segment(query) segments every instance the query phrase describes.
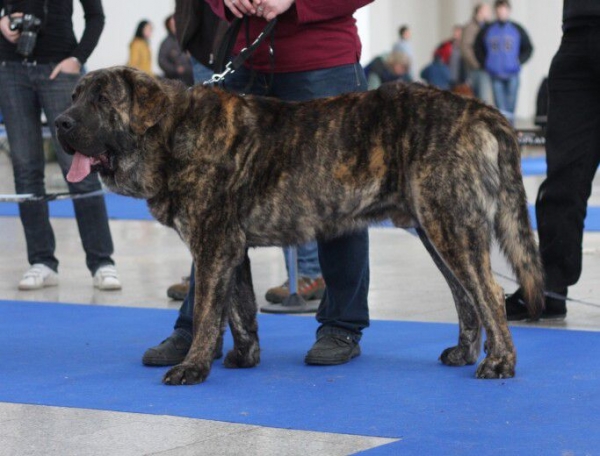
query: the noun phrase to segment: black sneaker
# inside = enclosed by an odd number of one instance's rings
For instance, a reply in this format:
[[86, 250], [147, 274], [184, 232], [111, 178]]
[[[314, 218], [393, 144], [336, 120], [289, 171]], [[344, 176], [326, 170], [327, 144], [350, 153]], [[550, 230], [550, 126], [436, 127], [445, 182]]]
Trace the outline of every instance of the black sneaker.
[[[506, 295], [505, 302], [507, 317], [507, 321], [519, 321], [528, 320], [530, 317], [522, 294], [522, 290], [519, 288], [516, 292], [511, 295]], [[567, 313], [565, 300], [553, 297], [545, 296], [545, 307], [540, 317], [543, 320], [555, 320], [564, 319]], [[567, 293], [566, 289], [555, 292], [558, 295], [566, 297]]]
[[[181, 363], [185, 358], [190, 348], [191, 344], [188, 340], [175, 331], [173, 334], [156, 346], [147, 349], [142, 358], [142, 363], [147, 366], [171, 366]], [[215, 351], [214, 359], [222, 358], [223, 338], [219, 337]]]
[[311, 365], [336, 365], [346, 363], [361, 354], [360, 346], [353, 333], [337, 328], [323, 327], [317, 334], [317, 340], [305, 357], [305, 363]]

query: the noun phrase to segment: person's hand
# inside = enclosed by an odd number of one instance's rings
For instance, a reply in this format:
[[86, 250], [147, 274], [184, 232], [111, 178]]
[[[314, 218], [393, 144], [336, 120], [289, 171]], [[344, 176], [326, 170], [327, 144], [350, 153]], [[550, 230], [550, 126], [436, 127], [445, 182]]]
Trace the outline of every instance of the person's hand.
[[262, 17], [268, 21], [270, 21], [286, 11], [291, 7], [295, 0], [254, 0], [253, 4], [256, 8], [256, 16]]
[[60, 62], [54, 69], [51, 74], [50, 77], [51, 80], [55, 79], [58, 74], [62, 72], [69, 74], [79, 74], [81, 70], [81, 63], [76, 58], [72, 57], [68, 57]]
[[236, 17], [241, 18], [245, 15], [256, 15], [256, 10], [254, 6], [250, 0], [224, 0], [225, 5]]
[[[10, 29], [10, 19], [8, 15], [0, 18], [0, 30], [3, 36], [11, 43], [16, 44], [20, 36], [20, 30], [14, 30], [14, 31]], [[10, 16], [15, 17], [22, 17], [24, 13], [14, 13]]]

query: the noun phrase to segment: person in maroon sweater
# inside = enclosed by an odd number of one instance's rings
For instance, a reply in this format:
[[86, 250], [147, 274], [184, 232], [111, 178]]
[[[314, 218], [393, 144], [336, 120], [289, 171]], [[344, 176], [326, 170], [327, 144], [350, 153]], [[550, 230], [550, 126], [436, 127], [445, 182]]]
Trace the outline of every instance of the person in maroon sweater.
[[[373, 0], [224, 0], [205, 0], [217, 15], [228, 20], [238, 17], [248, 16], [247, 25], [242, 27], [232, 52], [236, 55], [259, 35], [270, 19], [278, 18], [272, 37], [263, 41], [247, 64], [225, 79], [224, 88], [233, 92], [274, 97], [287, 101], [300, 101], [366, 90], [367, 84], [363, 68], [359, 64], [361, 45], [353, 13]], [[318, 242], [318, 257], [325, 282], [327, 286], [316, 316], [320, 326], [317, 331], [317, 340], [304, 359], [307, 364], [326, 365], [342, 364], [360, 355], [359, 343], [363, 329], [369, 326], [369, 319], [367, 298], [369, 284], [368, 231], [363, 231], [331, 240]], [[193, 301], [193, 291], [184, 300], [173, 334], [157, 346], [147, 350], [142, 359], [145, 365], [172, 365], [182, 361], [191, 345]], [[274, 51], [272, 57], [269, 51], [271, 43]], [[190, 288], [194, 289], [193, 279]]]

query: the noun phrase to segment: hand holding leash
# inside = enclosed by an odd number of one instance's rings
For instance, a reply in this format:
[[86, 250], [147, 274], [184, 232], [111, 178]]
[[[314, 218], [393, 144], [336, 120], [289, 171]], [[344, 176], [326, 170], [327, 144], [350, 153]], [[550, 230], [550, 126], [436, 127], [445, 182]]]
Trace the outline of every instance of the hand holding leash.
[[291, 7], [295, 0], [254, 0], [253, 3], [256, 7], [256, 16], [261, 17], [268, 21], [272, 20], [276, 17], [288, 10]]
[[225, 5], [231, 12], [235, 17], [241, 18], [245, 15], [256, 15], [256, 10], [253, 4], [250, 0], [224, 0]]

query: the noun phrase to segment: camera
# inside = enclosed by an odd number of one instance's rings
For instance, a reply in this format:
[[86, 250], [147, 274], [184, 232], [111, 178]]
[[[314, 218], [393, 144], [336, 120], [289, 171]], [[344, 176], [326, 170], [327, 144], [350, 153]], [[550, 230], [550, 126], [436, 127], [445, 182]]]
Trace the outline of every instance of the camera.
[[42, 21], [33, 14], [26, 14], [20, 17], [10, 17], [10, 22], [9, 26], [12, 31], [20, 30], [21, 34], [17, 43], [17, 47], [16, 52], [26, 57], [27, 57], [32, 53], [36, 43], [38, 31], [39, 31]]

